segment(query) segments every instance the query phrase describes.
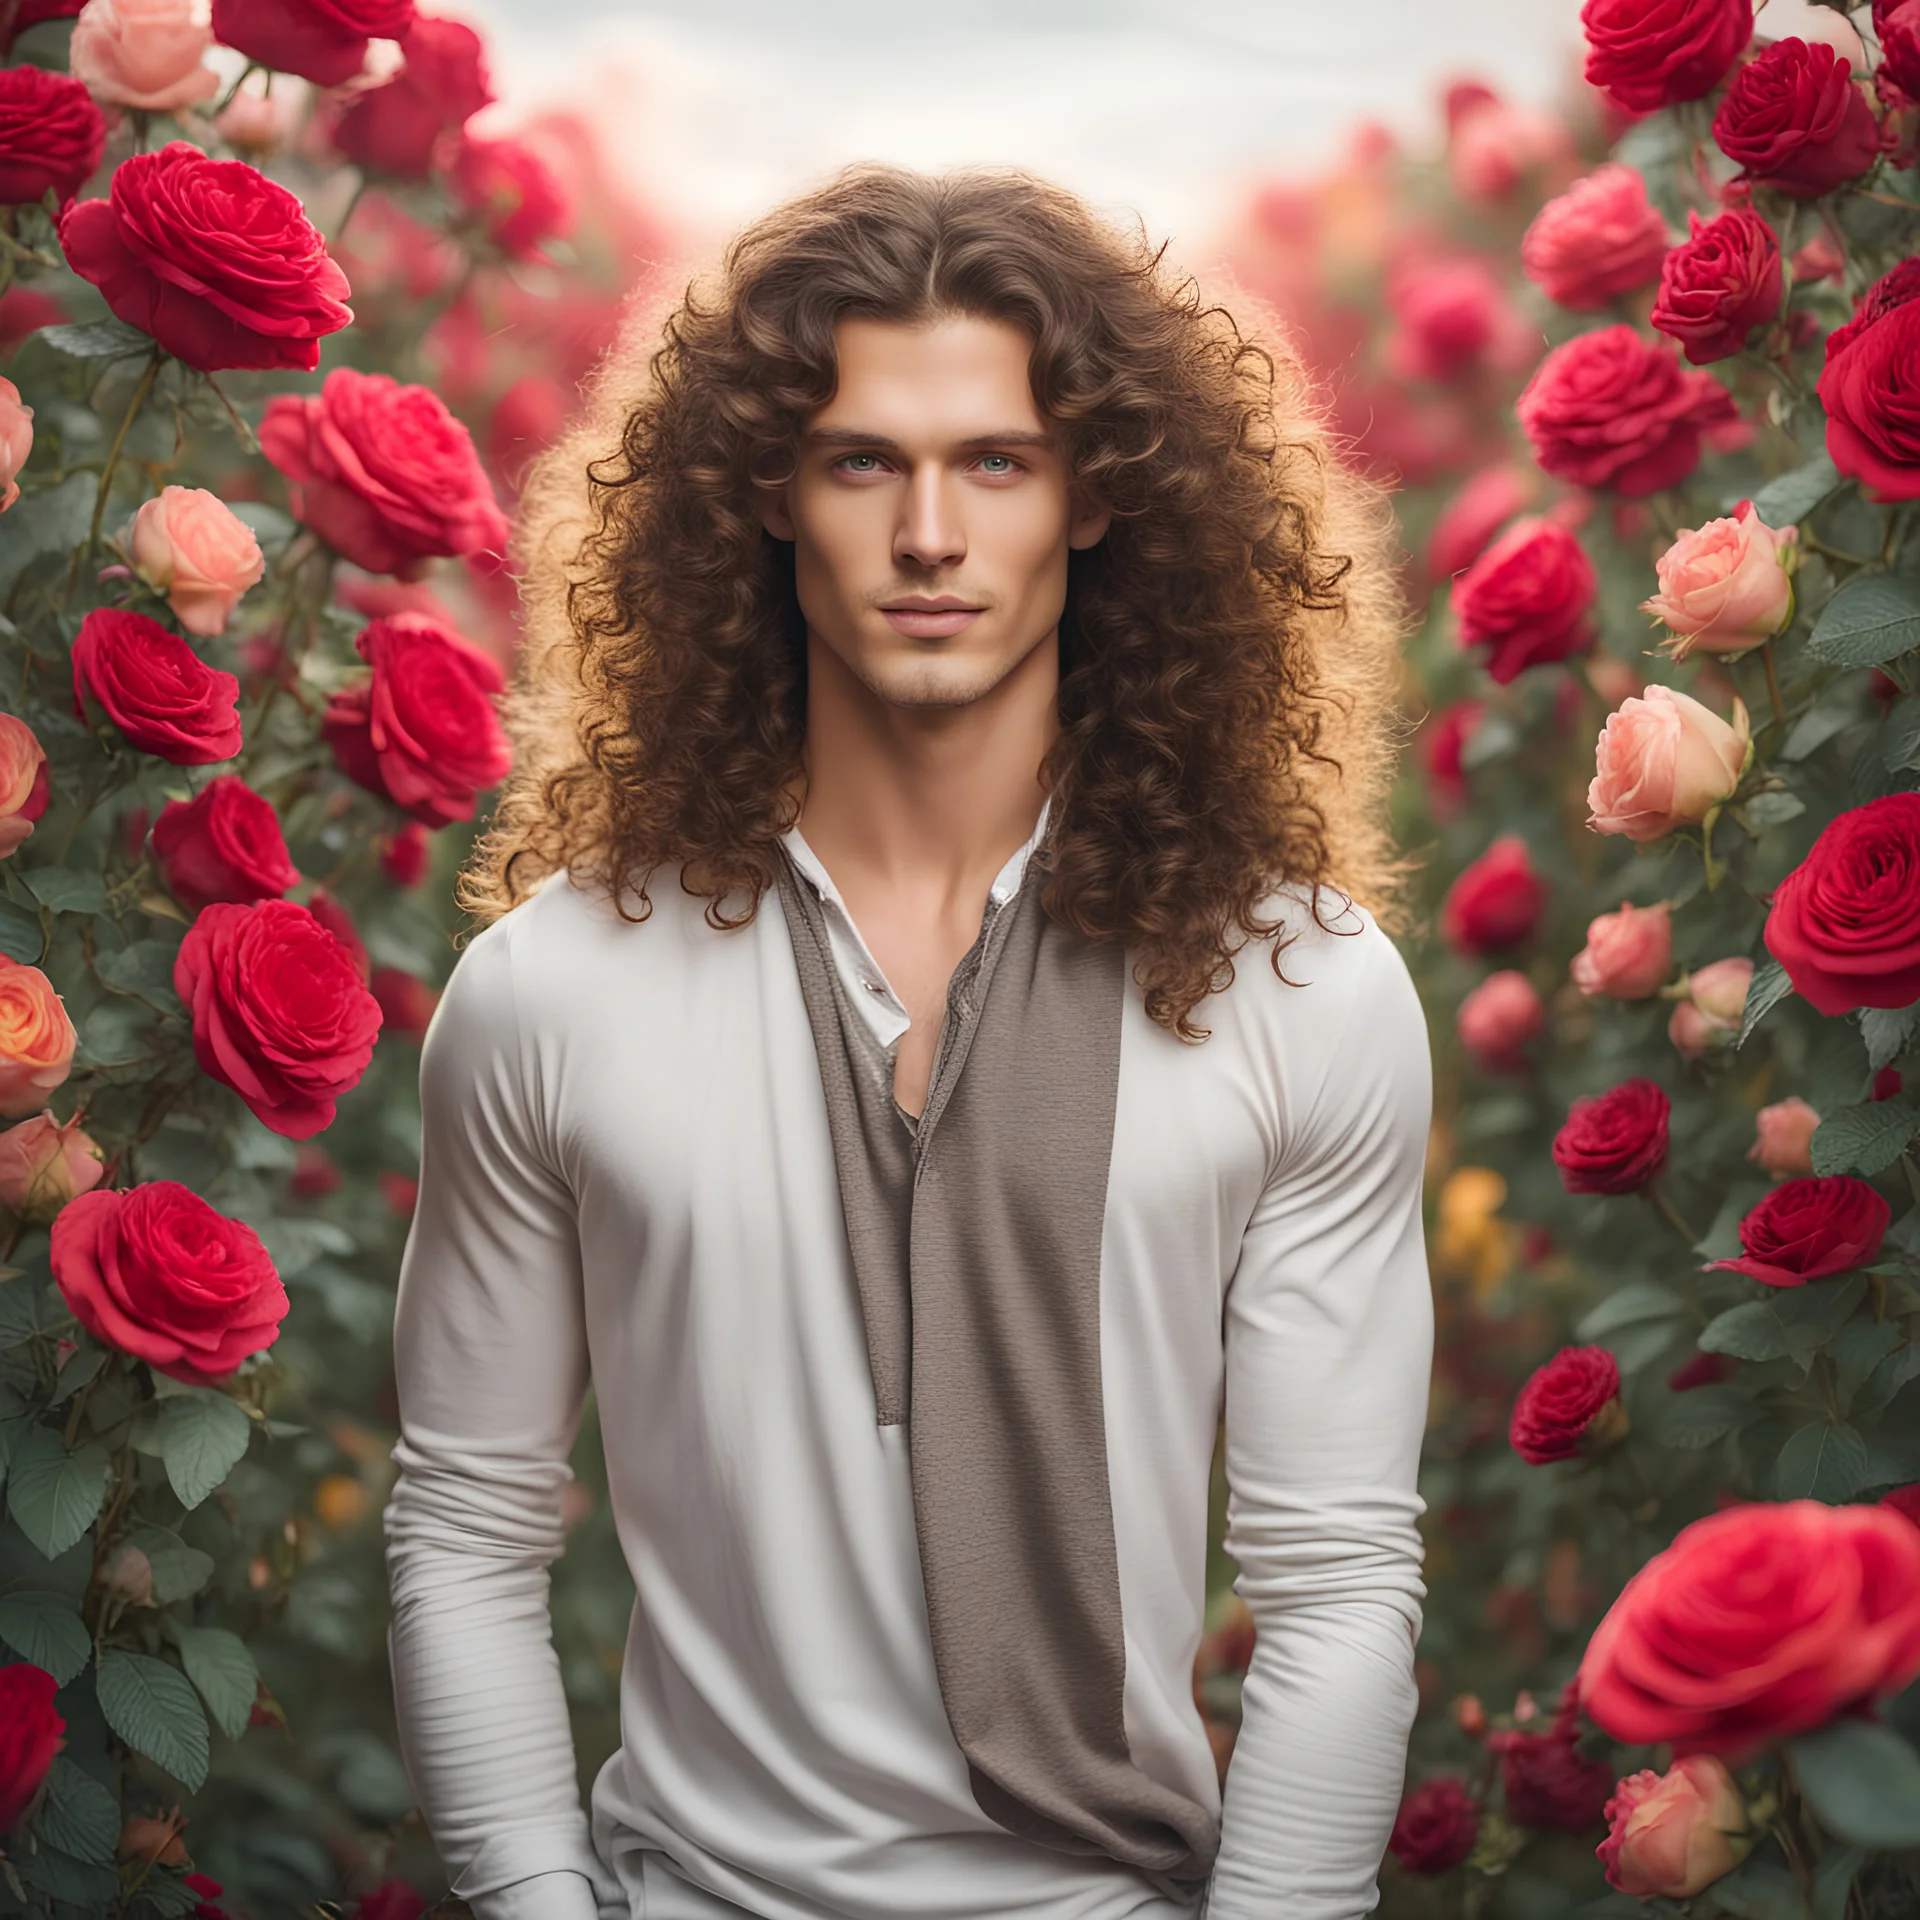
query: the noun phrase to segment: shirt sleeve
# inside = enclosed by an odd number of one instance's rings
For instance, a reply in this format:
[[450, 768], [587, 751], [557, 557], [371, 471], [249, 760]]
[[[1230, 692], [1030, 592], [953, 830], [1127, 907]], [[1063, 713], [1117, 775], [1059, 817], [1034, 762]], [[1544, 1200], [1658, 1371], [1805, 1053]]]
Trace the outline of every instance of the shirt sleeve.
[[1256, 1628], [1240, 1731], [1224, 1785], [1222, 1838], [1206, 1910], [1209, 1920], [1352, 1920], [1376, 1907], [1378, 1870], [1403, 1791], [1408, 1741], [1418, 1703], [1412, 1665], [1425, 1595], [1417, 1472], [1427, 1412], [1434, 1319], [1420, 1210], [1431, 1101], [1430, 1042], [1417, 994], [1399, 952], [1368, 916], [1361, 933], [1339, 939], [1353, 968], [1353, 996], [1325, 1047], [1301, 1037], [1310, 1092], [1251, 1218], [1225, 1303], [1227, 1545]]
[[392, 1612], [388, 1638], [402, 1756], [424, 1818], [458, 1894], [481, 1920], [593, 1920], [619, 1893], [593, 1848], [578, 1789], [569, 1715], [551, 1635], [548, 1568], [564, 1544], [561, 1500], [589, 1377], [575, 1208], [528, 1097], [514, 1001], [509, 917], [486, 929], [462, 952], [425, 1036], [421, 1065], [422, 1146], [417, 1203], [402, 1260], [394, 1340], [400, 1437], [393, 1454], [399, 1472], [383, 1517]]

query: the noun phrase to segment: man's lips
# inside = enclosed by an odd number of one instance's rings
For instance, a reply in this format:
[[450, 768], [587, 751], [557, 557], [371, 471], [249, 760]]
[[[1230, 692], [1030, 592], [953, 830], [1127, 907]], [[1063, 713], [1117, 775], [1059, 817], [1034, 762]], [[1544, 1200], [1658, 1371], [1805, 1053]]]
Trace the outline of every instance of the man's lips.
[[947, 637], [960, 631], [982, 611], [979, 607], [947, 598], [933, 601], [904, 601], [881, 607], [882, 614], [896, 630], [911, 637], [927, 638]]

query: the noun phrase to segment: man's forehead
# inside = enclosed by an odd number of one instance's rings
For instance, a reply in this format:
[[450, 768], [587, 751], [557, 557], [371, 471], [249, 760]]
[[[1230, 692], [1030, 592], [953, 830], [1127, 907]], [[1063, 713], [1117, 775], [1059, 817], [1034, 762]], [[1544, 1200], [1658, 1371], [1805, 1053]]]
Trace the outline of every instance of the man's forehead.
[[837, 379], [835, 395], [809, 420], [806, 438], [819, 443], [857, 433], [864, 444], [879, 444], [906, 433], [942, 435], [958, 440], [1047, 446], [1054, 440], [1032, 394], [1029, 371], [1030, 345], [1025, 335], [1008, 323], [967, 316], [949, 316], [912, 325], [863, 317], [846, 318], [836, 325]]

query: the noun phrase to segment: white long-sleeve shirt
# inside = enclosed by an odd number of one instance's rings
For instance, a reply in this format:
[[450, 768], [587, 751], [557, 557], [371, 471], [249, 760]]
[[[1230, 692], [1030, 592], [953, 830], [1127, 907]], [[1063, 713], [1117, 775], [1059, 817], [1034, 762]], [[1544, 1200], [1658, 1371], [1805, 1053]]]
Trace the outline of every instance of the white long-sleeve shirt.
[[[402, 1267], [395, 1345], [402, 1432], [386, 1525], [394, 1617], [389, 1639], [405, 1763], [438, 1849], [480, 1920], [974, 1920], [989, 1914], [1040, 1920], [1351, 1920], [1372, 1910], [1416, 1704], [1411, 1668], [1424, 1599], [1416, 1485], [1433, 1335], [1419, 1201], [1431, 1096], [1427, 1031], [1404, 961], [1366, 912], [1323, 890], [1319, 928], [1297, 888], [1268, 903], [1296, 931], [1276, 979], [1262, 947], [1195, 1014], [1213, 1037], [1183, 1045], [1127, 997], [1100, 1264], [1102, 1410], [1125, 1639], [1124, 1729], [1135, 1765], [1223, 1815], [1219, 1854], [1201, 1907], [1182, 1907], [1118, 1861], [1056, 1851], [1002, 1830], [976, 1805], [935, 1677], [901, 1426], [880, 1427], [815, 1052], [784, 918], [771, 895], [746, 929], [717, 933], [671, 873], [655, 877], [651, 918], [633, 925], [560, 873], [464, 949], [424, 1042], [421, 1189]], [[621, 1682], [622, 1741], [583, 1809], [547, 1606], [549, 1565], [563, 1545], [560, 1499], [590, 1377], [596, 1388], [614, 1517], [637, 1591]], [[1230, 1550], [1258, 1633], [1223, 1804], [1190, 1676], [1203, 1623], [1207, 1482], [1224, 1408]], [[892, 1041], [908, 1017], [798, 832], [788, 845], [819, 898], [848, 994]], [[994, 882], [1000, 898], [1016, 884], [1031, 841]]]

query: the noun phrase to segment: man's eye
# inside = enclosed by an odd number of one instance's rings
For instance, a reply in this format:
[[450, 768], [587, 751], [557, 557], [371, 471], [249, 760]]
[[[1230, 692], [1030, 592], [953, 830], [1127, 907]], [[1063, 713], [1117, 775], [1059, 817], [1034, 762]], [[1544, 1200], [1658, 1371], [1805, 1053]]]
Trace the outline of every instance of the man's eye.
[[1000, 466], [989, 470], [998, 473], [1005, 473], [1017, 470], [1017, 463], [1009, 456], [997, 454], [988, 454], [981, 457], [985, 462], [1001, 462]]
[[[877, 466], [877, 456], [867, 453], [856, 453], [843, 457], [842, 465], [846, 466], [852, 462], [858, 461], [873, 462]], [[856, 468], [848, 467], [853, 471], [873, 471], [874, 467]]]

